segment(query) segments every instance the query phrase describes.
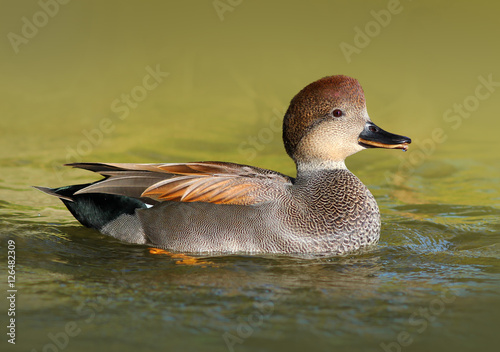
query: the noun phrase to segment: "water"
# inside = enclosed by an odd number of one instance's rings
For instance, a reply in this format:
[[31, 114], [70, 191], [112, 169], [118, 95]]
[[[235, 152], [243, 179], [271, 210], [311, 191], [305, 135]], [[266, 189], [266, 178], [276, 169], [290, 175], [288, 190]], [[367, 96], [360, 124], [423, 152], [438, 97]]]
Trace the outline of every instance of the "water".
[[[297, 4], [270, 4], [266, 2], [242, 2], [220, 18], [210, 1], [200, 5], [151, 2], [147, 4], [69, 2], [15, 52], [8, 39], [1, 42], [0, 179], [0, 271], [2, 290], [7, 298], [7, 241], [16, 241], [16, 345], [9, 344], [3, 329], [1, 351], [172, 350], [203, 351], [332, 351], [443, 351], [492, 350], [498, 345], [500, 248], [500, 168], [497, 143], [500, 51], [495, 43], [500, 29], [492, 4], [401, 2], [402, 11], [392, 14], [389, 23], [347, 60], [339, 44], [355, 44], [356, 26], [364, 31], [374, 14], [389, 8], [386, 2], [341, 4], [319, 1]], [[121, 243], [79, 225], [59, 201], [34, 190], [29, 185], [57, 186], [94, 180], [89, 172], [61, 168], [62, 163], [74, 161], [133, 162], [177, 162], [203, 160], [225, 160], [270, 168], [292, 175], [295, 169], [282, 148], [280, 131], [276, 128], [291, 97], [303, 86], [320, 77], [338, 72], [358, 78], [365, 89], [370, 117], [385, 130], [410, 136], [414, 141], [408, 152], [369, 149], [348, 159], [347, 165], [371, 190], [380, 205], [383, 223], [380, 244], [364, 253], [338, 258], [307, 259], [283, 256], [231, 256], [198, 258], [196, 265], [183, 258], [151, 253], [149, 248]], [[22, 16], [31, 19], [41, 8], [35, 1], [7, 5], [0, 15], [3, 34], [22, 33]], [[7, 325], [7, 299], [1, 299], [1, 323]], [[139, 98], [124, 103], [122, 94]], [[163, 73], [150, 79], [151, 70]]]

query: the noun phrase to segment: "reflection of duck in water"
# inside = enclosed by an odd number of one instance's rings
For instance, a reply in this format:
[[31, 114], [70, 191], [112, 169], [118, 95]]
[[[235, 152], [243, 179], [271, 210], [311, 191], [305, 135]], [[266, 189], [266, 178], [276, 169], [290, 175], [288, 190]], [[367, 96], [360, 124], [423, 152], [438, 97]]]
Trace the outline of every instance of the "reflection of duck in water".
[[274, 171], [243, 165], [221, 162], [200, 162], [180, 164], [119, 164], [79, 163], [70, 165], [99, 173], [107, 178], [90, 184], [76, 185], [52, 189], [38, 187], [42, 191], [60, 198], [72, 213], [82, 224], [127, 242], [151, 245], [180, 252], [344, 254], [377, 243], [380, 230], [380, 215], [376, 201], [364, 184], [345, 167], [344, 158], [364, 149], [375, 147], [406, 150], [411, 140], [407, 137], [392, 134], [384, 131], [371, 122], [367, 112], [363, 90], [357, 80], [344, 76], [331, 76], [319, 80], [307, 86], [292, 99], [283, 123], [283, 138], [286, 150], [297, 166], [297, 175], [295, 179]]

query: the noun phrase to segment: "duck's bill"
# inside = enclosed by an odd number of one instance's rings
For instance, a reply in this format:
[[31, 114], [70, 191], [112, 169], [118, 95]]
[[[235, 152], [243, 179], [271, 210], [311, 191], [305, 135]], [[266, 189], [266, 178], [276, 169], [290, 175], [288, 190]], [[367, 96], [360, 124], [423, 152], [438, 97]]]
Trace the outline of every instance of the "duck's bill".
[[380, 128], [370, 121], [365, 124], [364, 129], [358, 138], [358, 143], [362, 146], [366, 148], [378, 148], [397, 149], [401, 149], [405, 151], [408, 149], [411, 139], [405, 136], [398, 135], [390, 133]]

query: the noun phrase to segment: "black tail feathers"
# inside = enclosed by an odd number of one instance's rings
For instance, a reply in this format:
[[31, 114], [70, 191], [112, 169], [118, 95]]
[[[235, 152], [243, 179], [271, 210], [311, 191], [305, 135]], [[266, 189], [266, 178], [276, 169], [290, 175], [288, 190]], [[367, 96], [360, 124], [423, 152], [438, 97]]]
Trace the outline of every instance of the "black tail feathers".
[[72, 214], [82, 225], [99, 230], [109, 223], [123, 214], [134, 214], [136, 209], [141, 208], [147, 208], [145, 203], [137, 199], [129, 197], [117, 195], [98, 193], [87, 193], [76, 195], [73, 194], [91, 184], [80, 184], [51, 189], [44, 187], [33, 187], [39, 190], [50, 195], [60, 198], [61, 200]]

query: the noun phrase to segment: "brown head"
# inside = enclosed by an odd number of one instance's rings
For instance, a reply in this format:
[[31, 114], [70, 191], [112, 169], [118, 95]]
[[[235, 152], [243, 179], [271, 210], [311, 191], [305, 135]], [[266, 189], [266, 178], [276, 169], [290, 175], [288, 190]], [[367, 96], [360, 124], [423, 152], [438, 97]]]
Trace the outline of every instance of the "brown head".
[[372, 123], [367, 112], [363, 89], [357, 80], [343, 75], [338, 75], [323, 78], [310, 84], [300, 91], [291, 101], [283, 122], [283, 139], [287, 153], [292, 157], [299, 167], [304, 166], [316, 168], [337, 163], [342, 166], [345, 158], [359, 151], [369, 147], [379, 147], [395, 149], [406, 149], [411, 140], [407, 137], [391, 134], [382, 130]]

